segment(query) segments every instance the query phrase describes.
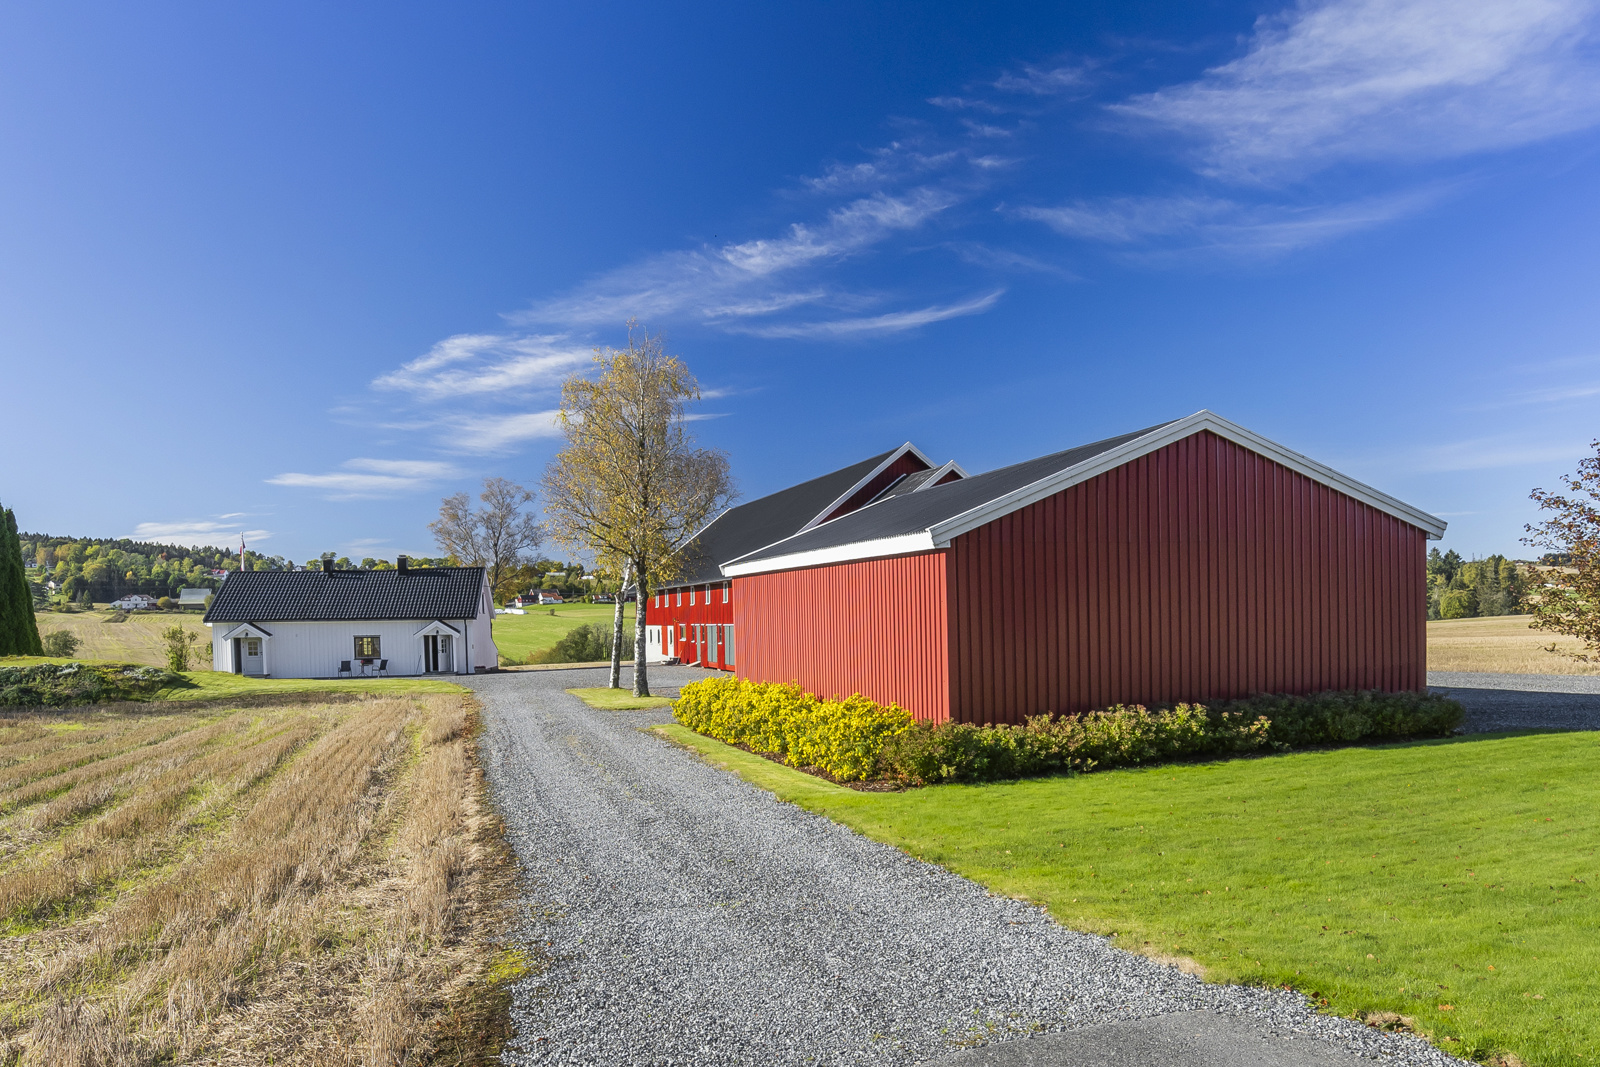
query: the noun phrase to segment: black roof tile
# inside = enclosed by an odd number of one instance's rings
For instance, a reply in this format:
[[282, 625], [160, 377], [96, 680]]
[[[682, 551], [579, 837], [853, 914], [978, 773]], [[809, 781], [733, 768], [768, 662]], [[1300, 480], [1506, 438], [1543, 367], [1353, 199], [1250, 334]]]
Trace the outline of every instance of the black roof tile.
[[243, 571], [230, 573], [204, 616], [206, 622], [421, 620], [467, 619], [479, 616], [484, 567], [440, 567], [408, 570], [270, 571]]
[[719, 565], [793, 535], [889, 458], [897, 450], [890, 450], [847, 467], [727, 510], [700, 532], [686, 553], [684, 569], [681, 577], [661, 585], [662, 589], [694, 584], [723, 581]]
[[903, 495], [890, 494], [861, 509], [745, 555], [725, 558], [724, 562], [750, 562], [920, 532], [1160, 428], [1162, 424]]

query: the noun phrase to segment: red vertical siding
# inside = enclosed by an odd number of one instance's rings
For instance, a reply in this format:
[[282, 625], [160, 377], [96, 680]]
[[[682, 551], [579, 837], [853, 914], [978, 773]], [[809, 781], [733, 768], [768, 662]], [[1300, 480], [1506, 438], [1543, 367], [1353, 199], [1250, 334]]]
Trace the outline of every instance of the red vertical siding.
[[[731, 624], [735, 620], [731, 592], [727, 604], [723, 600], [726, 583], [688, 587], [650, 596], [646, 608], [646, 625], [676, 628], [681, 625], [685, 636], [680, 642], [676, 638], [670, 647], [664, 638], [662, 648], [672, 647], [674, 654], [685, 663], [700, 661], [713, 650], [702, 647], [698, 639], [699, 627]], [[726, 662], [725, 641], [718, 641], [715, 651], [715, 657], [702, 665], [731, 671], [732, 666]], [[682, 604], [676, 603], [681, 592]], [[740, 652], [736, 642], [735, 657]]]
[[1264, 691], [1303, 692], [1332, 688], [1420, 689], [1425, 683], [1425, 605], [1422, 597], [1425, 532], [1210, 433], [1196, 434], [958, 537], [948, 550], [950, 715], [967, 722], [1014, 722], [1043, 711], [1079, 711], [1116, 703], [1218, 699]]
[[881, 703], [896, 702], [923, 719], [942, 721], [948, 717], [949, 681], [944, 552], [848, 563], [733, 579], [738, 676], [760, 681], [797, 682], [805, 689], [826, 696], [860, 693]]

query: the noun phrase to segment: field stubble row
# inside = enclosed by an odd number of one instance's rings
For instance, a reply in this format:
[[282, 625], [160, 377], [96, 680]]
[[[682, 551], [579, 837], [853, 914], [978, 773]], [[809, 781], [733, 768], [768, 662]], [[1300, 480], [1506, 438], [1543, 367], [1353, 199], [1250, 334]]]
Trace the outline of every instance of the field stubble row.
[[239, 708], [155, 706], [17, 715], [0, 721], [0, 977], [0, 1064], [300, 1063], [318, 1065], [480, 1062], [503, 1035], [503, 996], [486, 979], [491, 966], [515, 974], [495, 952], [513, 872], [471, 752], [474, 708], [454, 694], [372, 698], [336, 703], [304, 701]]

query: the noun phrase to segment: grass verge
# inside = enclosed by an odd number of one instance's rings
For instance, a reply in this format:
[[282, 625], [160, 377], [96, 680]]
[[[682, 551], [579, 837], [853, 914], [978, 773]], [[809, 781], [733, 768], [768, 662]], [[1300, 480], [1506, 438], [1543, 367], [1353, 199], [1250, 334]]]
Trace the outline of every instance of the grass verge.
[[568, 688], [567, 692], [578, 697], [591, 707], [602, 710], [640, 710], [665, 707], [672, 705], [672, 699], [660, 696], [636, 697], [628, 689], [614, 689], [607, 687]]
[[487, 798], [475, 755], [476, 705], [456, 694], [379, 696], [321, 706], [306, 700], [229, 709], [206, 705], [143, 704], [0, 716], [0, 1064], [298, 1063], [324, 1067], [398, 1063], [489, 1064], [510, 1032], [505, 984], [532, 966], [524, 955], [508, 968], [500, 940], [514, 893], [515, 867]]
[[671, 725], [654, 730], [785, 799], [1012, 896], [1039, 902], [1068, 927], [1110, 935], [1119, 946], [1155, 956], [1194, 959], [1213, 980], [1288, 986], [1302, 991], [1329, 1012], [1355, 1017], [1394, 1012], [1452, 1054], [1484, 1058], [1508, 1053], [1540, 1066], [1594, 1063], [1600, 1039], [1600, 940], [1592, 935], [1600, 919], [1600, 826], [1593, 814], [1600, 736], [1592, 733], [1478, 735], [1473, 738], [1338, 750], [980, 786], [940, 786], [899, 793], [866, 793], [843, 788]]

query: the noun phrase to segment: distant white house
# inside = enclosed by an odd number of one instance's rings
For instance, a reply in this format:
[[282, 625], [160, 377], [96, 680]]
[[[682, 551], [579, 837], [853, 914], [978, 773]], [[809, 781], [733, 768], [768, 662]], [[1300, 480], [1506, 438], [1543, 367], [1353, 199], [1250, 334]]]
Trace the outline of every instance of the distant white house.
[[113, 609], [128, 610], [152, 610], [158, 607], [157, 598], [146, 594], [128, 594], [108, 605]]
[[543, 590], [538, 593], [538, 603], [542, 605], [555, 604], [564, 604], [564, 598], [558, 593], [553, 591]]
[[517, 596], [510, 603], [510, 607], [525, 608], [539, 605], [564, 604], [564, 599], [558, 592], [543, 590], [536, 593], [530, 593]]
[[467, 674], [495, 669], [499, 653], [490, 633], [494, 608], [484, 567], [411, 568], [403, 555], [394, 570], [236, 571], [215, 595], [204, 621], [212, 630], [214, 670], [256, 676], [291, 678], [333, 678], [345, 673], [402, 675]]

